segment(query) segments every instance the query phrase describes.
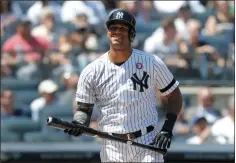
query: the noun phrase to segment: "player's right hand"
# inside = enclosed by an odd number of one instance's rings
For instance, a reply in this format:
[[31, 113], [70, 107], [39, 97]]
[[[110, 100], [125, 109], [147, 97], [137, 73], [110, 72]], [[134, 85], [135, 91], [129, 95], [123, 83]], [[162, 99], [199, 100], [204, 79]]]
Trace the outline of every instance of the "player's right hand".
[[[64, 132], [64, 133], [68, 133], [69, 135], [78, 136], [82, 135], [83, 131], [84, 130], [80, 130], [82, 129], [76, 127], [76, 128], [69, 129], [65, 129]], [[71, 122], [74, 124], [78, 123], [79, 122], [73, 121]]]

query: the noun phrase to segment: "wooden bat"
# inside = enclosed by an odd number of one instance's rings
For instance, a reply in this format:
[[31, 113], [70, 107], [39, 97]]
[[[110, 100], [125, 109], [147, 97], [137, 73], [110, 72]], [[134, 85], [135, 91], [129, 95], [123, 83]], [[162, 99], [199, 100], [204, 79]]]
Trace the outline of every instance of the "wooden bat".
[[82, 130], [87, 134], [100, 137], [100, 138], [112, 140], [124, 143], [135, 146], [144, 148], [155, 151], [156, 152], [160, 153], [164, 155], [167, 153], [167, 150], [165, 149], [156, 148], [156, 147], [149, 145], [147, 145], [135, 142], [131, 140], [126, 140], [116, 136], [111, 135], [106, 132], [102, 132], [86, 126], [78, 123], [78, 124], [75, 125], [75, 124], [65, 121], [62, 120], [54, 117], [48, 117], [47, 121], [47, 125], [56, 128], [64, 130], [67, 129], [71, 129], [76, 127], [81, 129]]

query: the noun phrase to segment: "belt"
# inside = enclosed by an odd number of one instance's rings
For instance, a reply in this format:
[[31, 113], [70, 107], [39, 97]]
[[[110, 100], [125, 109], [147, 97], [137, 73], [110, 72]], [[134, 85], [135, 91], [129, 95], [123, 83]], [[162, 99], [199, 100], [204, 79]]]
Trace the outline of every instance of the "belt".
[[143, 129], [145, 130], [139, 130], [132, 133], [131, 133], [122, 134], [112, 133], [113, 136], [116, 136], [126, 140], [132, 140], [142, 136], [143, 135], [148, 133], [152, 131], [153, 131], [154, 127], [154, 126], [151, 125], [145, 128]]

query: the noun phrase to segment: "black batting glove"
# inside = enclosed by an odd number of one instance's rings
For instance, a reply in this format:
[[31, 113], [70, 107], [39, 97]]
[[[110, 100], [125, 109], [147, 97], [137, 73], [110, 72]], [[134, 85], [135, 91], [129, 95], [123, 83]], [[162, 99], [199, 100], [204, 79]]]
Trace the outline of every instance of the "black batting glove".
[[173, 134], [172, 133], [173, 128], [177, 118], [177, 115], [172, 113], [168, 113], [166, 116], [166, 118], [164, 124], [162, 128], [155, 138], [153, 143], [151, 144], [155, 144], [158, 148], [162, 149], [166, 149], [166, 151], [169, 147], [170, 148], [172, 137]]
[[154, 144], [159, 148], [162, 149], [166, 149], [170, 148], [172, 136], [172, 132], [161, 130], [157, 135], [154, 140]]
[[[70, 129], [66, 129], [65, 128], [64, 133], [68, 133], [69, 135], [78, 136], [82, 135], [83, 132], [84, 131], [79, 128], [75, 127], [75, 128]], [[73, 121], [72, 122], [73, 124], [77, 124], [79, 122]]]

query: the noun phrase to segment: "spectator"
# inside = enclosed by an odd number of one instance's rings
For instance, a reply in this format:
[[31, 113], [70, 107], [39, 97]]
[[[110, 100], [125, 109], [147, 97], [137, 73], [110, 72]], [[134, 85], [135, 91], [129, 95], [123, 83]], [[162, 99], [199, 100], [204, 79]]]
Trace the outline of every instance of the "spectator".
[[71, 52], [72, 48], [72, 45], [71, 44], [69, 35], [66, 33], [64, 33], [59, 36], [58, 47], [59, 52], [63, 54], [69, 54], [67, 53]]
[[108, 12], [108, 13], [112, 11], [113, 9], [117, 8], [117, 3], [119, 3], [115, 0], [108, 0], [110, 1], [106, 0], [101, 0], [103, 3], [105, 7], [105, 8]]
[[121, 8], [127, 10], [132, 13], [133, 13], [133, 14], [135, 17], [137, 23], [147, 23], [147, 21], [143, 12], [143, 10], [138, 10], [140, 9], [138, 5], [138, 1], [119, 1], [119, 7], [117, 8]]
[[33, 28], [32, 33], [32, 35], [40, 37], [40, 36], [43, 37], [49, 41], [54, 43], [55, 45], [58, 42], [61, 31], [61, 27], [56, 25], [55, 18], [55, 16], [52, 9], [48, 7], [44, 7], [40, 16], [41, 21], [40, 25], [37, 26]]
[[228, 1], [214, 1], [216, 10], [216, 14], [214, 15], [209, 16], [205, 24], [205, 28], [203, 31], [203, 33], [204, 35], [213, 36], [217, 34], [221, 33], [225, 30], [233, 30], [234, 28], [233, 23], [234, 25], [234, 14], [231, 14], [229, 8], [230, 10], [230, 6]]
[[153, 4], [157, 12], [164, 13], [177, 13], [179, 9], [183, 6], [187, 4], [190, 6], [192, 12], [197, 13], [204, 13], [206, 10], [206, 8], [201, 4], [199, 0], [191, 1], [187, 1], [181, 0], [183, 1], [154, 1]]
[[162, 27], [159, 27], [153, 34], [153, 35], [147, 38], [144, 43], [144, 50], [150, 53], [153, 53], [157, 55], [164, 60], [166, 64], [172, 68], [181, 68], [187, 69], [187, 62], [179, 57], [178, 50], [177, 37], [176, 37], [178, 33], [177, 32], [174, 23], [174, 19], [171, 17], [166, 17], [162, 22]]
[[158, 28], [153, 34], [152, 36], [148, 37], [145, 41], [144, 46], [144, 50], [150, 53], [154, 53], [158, 55], [160, 57], [166, 59], [164, 58], [168, 58], [168, 56], [172, 56], [177, 54], [178, 50], [178, 48], [176, 40], [176, 34], [177, 34], [174, 23], [174, 19], [171, 17], [166, 17], [162, 22], [162, 27]]
[[87, 15], [83, 13], [79, 13], [81, 14], [77, 14], [73, 23], [74, 23], [75, 27], [82, 28], [88, 28], [91, 26], [89, 24]]
[[38, 90], [41, 96], [41, 97], [34, 100], [32, 102], [30, 105], [31, 113], [33, 122], [34, 121], [39, 121], [39, 114], [42, 109], [46, 106], [47, 106], [58, 103], [58, 100], [56, 96], [56, 92], [58, 89], [58, 85], [57, 87], [56, 83], [49, 79], [47, 80], [43, 80], [39, 85]]
[[185, 39], [183, 40], [187, 40], [189, 39], [188, 22], [191, 19], [192, 15], [190, 8], [188, 5], [185, 5], [181, 7], [178, 12], [178, 16], [175, 18], [174, 22], [176, 29], [178, 32], [178, 38]]
[[73, 67], [73, 62], [76, 62], [76, 60], [74, 61], [73, 57], [72, 59], [68, 58], [70, 57], [70, 54], [66, 54], [58, 52], [53, 52], [47, 57], [49, 57], [49, 61], [50, 61], [48, 66], [52, 68], [51, 73], [51, 77], [52, 77], [57, 80], [59, 80], [61, 78], [62, 74], [66, 72], [71, 73], [74, 71], [75, 67]]
[[62, 77], [63, 83], [65, 87], [65, 89], [61, 94], [60, 92], [59, 98], [59, 102], [60, 104], [64, 104], [69, 105], [67, 104], [72, 104], [75, 98], [76, 90], [77, 90], [76, 87], [78, 82], [79, 76], [77, 74], [73, 73], [64, 73]]
[[216, 121], [213, 125], [211, 129], [212, 134], [216, 137], [216, 141], [220, 144], [234, 144], [234, 129], [235, 113], [235, 107], [234, 103], [235, 103], [233, 94], [229, 99], [229, 108], [226, 110], [228, 111], [227, 115], [220, 119]]
[[201, 88], [203, 89], [199, 90], [198, 99], [198, 106], [194, 107], [186, 108], [186, 119], [191, 123], [195, 116], [196, 117], [204, 116], [209, 124], [211, 125], [216, 122], [215, 121], [221, 117], [221, 116], [220, 112], [216, 109], [214, 105], [215, 101], [215, 98], [213, 94], [211, 89], [209, 88]]
[[9, 24], [10, 25], [16, 22], [17, 19], [22, 16], [22, 14], [21, 10], [18, 9], [18, 5], [14, 3], [10, 0], [4, 0], [0, 2], [0, 7], [1, 23], [1, 36], [7, 35], [8, 36], [11, 34], [7, 33], [4, 32], [6, 28], [9, 28]]
[[154, 8], [155, 8], [157, 12], [164, 13], [176, 13], [180, 8], [181, 7], [187, 2], [183, 1], [153, 1]]
[[[182, 40], [184, 39], [179, 40], [179, 52], [182, 57], [187, 61], [189, 65], [191, 65], [193, 61], [197, 56], [198, 58], [198, 54], [194, 54], [197, 53], [194, 51], [198, 49], [197, 48], [207, 44], [204, 40], [202, 40], [199, 38], [201, 26], [200, 22], [197, 20], [192, 20], [194, 19], [187, 21], [186, 27], [189, 35], [187, 40]], [[198, 52], [202, 53], [202, 51], [200, 51]]]
[[97, 41], [98, 43], [97, 36], [94, 34], [90, 33], [89, 28], [87, 27], [76, 27], [71, 34], [71, 41], [72, 47], [75, 51], [77, 48], [79, 51], [81, 50], [96, 49], [97, 47]]
[[105, 22], [107, 15], [108, 14], [104, 5], [101, 1], [85, 1], [85, 4], [93, 10], [95, 14], [98, 18], [99, 19], [99, 23], [103, 24]]
[[6, 63], [7, 62], [1, 61], [1, 79], [11, 77], [12, 76], [12, 72], [10, 68]]
[[18, 117], [29, 117], [29, 113], [27, 113], [27, 108], [23, 106], [19, 106], [15, 107], [14, 104], [14, 96], [12, 90], [8, 89], [5, 89], [1, 91], [1, 120], [6, 119]]
[[149, 23], [151, 20], [151, 15], [154, 10], [153, 7], [153, 2], [151, 1], [138, 1], [139, 10], [142, 12], [146, 23]]
[[99, 22], [99, 18], [96, 16], [94, 10], [89, 7], [88, 7], [84, 1], [64, 1], [63, 6], [62, 4], [61, 15], [61, 20], [64, 22], [71, 22], [73, 24], [77, 15], [80, 14], [85, 14], [87, 15], [89, 24], [98, 24]]
[[55, 1], [44, 0], [40, 0], [36, 2], [28, 9], [27, 13], [27, 17], [29, 18], [33, 25], [38, 25], [40, 22], [41, 13], [43, 9], [43, 8], [50, 7], [53, 12], [55, 16], [55, 21], [57, 22], [61, 22], [60, 16], [61, 10], [61, 5]]
[[186, 143], [189, 144], [193, 144], [198, 145], [206, 143], [216, 143], [214, 137], [211, 135], [210, 130], [210, 126], [207, 121], [207, 119], [203, 116], [199, 116], [201, 117], [195, 117], [193, 124], [192, 131], [194, 135], [194, 136], [191, 137], [186, 140]]
[[189, 40], [187, 41], [181, 40], [183, 41], [179, 41], [179, 51], [180, 55], [183, 59], [187, 61], [188, 65], [188, 67], [192, 69], [196, 69], [201, 73], [201, 77], [202, 79], [206, 79], [210, 77], [210, 75], [213, 76], [218, 74], [221, 73], [222, 68], [223, 66], [222, 61], [224, 64], [224, 59], [220, 56], [215, 48], [207, 43], [204, 39], [202, 39], [200, 32], [201, 26], [200, 22], [197, 20], [192, 19], [187, 22], [189, 36]]
[[[22, 67], [22, 68], [17, 76], [23, 79], [30, 79], [30, 77], [36, 73], [37, 75], [37, 63], [40, 61], [42, 53], [49, 49], [53, 47], [52, 43], [40, 37], [32, 36], [31, 33], [31, 22], [24, 18], [22, 18], [18, 20], [16, 28], [16, 33], [8, 39], [6, 41], [3, 45], [2, 50], [3, 51], [2, 58], [2, 62], [3, 62], [12, 69], [13, 76], [17, 75], [16, 74], [17, 69]], [[24, 70], [26, 67], [26, 71]]]

